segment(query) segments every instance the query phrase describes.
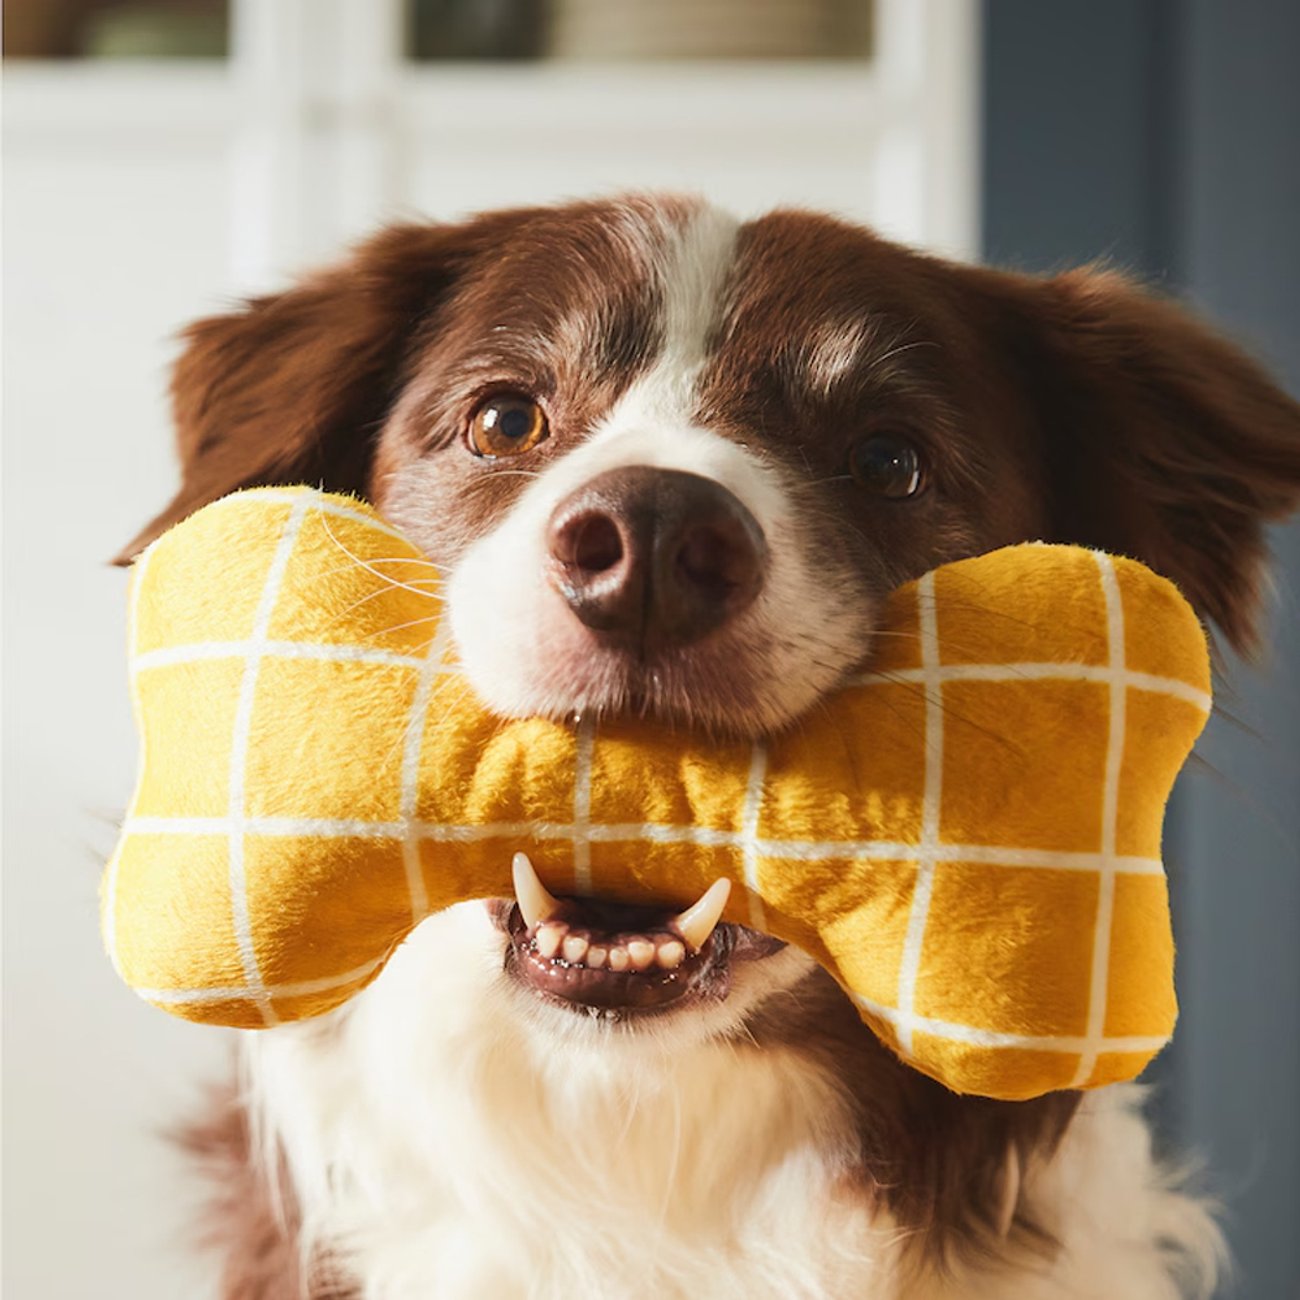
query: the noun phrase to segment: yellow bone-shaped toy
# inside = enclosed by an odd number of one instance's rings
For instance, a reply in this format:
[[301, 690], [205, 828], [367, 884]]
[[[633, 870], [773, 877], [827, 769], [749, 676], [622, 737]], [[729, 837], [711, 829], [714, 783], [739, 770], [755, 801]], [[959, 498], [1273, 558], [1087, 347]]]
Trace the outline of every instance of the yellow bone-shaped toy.
[[147, 1000], [189, 1019], [252, 1028], [322, 1014], [359, 992], [426, 913], [466, 899], [511, 895], [511, 855], [524, 848], [552, 891], [686, 906], [720, 875], [735, 882], [727, 916], [801, 946], [838, 979], [872, 1028], [908, 1062], [955, 1090], [1012, 1099], [1134, 1077], [1168, 1039], [1175, 1019], [1172, 940], [1159, 840], [1165, 799], [1209, 711], [1207, 648], [1197, 619], [1173, 586], [1137, 563], [1071, 547], [1025, 545], [945, 566], [892, 596], [872, 670], [798, 725], [766, 742], [713, 743], [638, 721], [579, 726], [492, 717], [456, 671], [431, 565], [361, 503], [304, 489], [261, 489], [225, 498], [165, 534], [135, 565], [131, 592], [132, 688], [142, 745], [139, 782], [102, 890], [105, 942], [122, 977]]

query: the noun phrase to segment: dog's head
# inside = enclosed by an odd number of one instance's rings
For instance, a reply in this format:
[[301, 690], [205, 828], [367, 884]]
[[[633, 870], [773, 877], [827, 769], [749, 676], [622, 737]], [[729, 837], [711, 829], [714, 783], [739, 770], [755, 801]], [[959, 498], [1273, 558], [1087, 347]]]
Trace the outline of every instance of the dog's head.
[[[945, 264], [824, 217], [785, 211], [743, 224], [692, 200], [635, 198], [492, 214], [458, 225], [392, 227], [331, 270], [190, 328], [173, 387], [184, 477], [180, 494], [127, 552], [206, 502], [244, 485], [304, 481], [367, 496], [446, 570], [451, 619], [463, 667], [483, 699], [502, 714], [646, 712], [743, 736], [782, 726], [814, 705], [869, 653], [881, 600], [892, 588], [943, 562], [1029, 538], [1082, 543], [1136, 556], [1173, 579], [1238, 648], [1254, 638], [1266, 521], [1287, 513], [1300, 493], [1300, 410], [1237, 350], [1112, 272], [1091, 270], [1040, 279]], [[783, 1016], [773, 995], [816, 978], [808, 962], [735, 927], [692, 931], [666, 915], [576, 911], [556, 917], [554, 935], [539, 934], [552, 903], [523, 881], [521, 910], [498, 906], [472, 941], [495, 958], [477, 968], [539, 1033], [572, 1035], [564, 1007], [612, 1009], [674, 1046], [740, 1031], [767, 1042], [821, 1036], [872, 1085], [881, 1149], [921, 1152], [912, 1118], [943, 1091], [911, 1076], [865, 1038], [851, 1009], [832, 1015], [833, 988]], [[977, 1146], [978, 1123], [949, 1131], [928, 1118], [934, 1142], [950, 1152]]]
[[1114, 273], [1082, 271], [1040, 280], [942, 263], [827, 218], [791, 211], [743, 224], [691, 201], [636, 198], [488, 215], [458, 226], [397, 226], [361, 246], [350, 259], [294, 288], [192, 326], [173, 386], [185, 485], [127, 553], [203, 503], [243, 485], [300, 480], [367, 495], [451, 574], [450, 607], [465, 668], [488, 704], [508, 714], [642, 708], [745, 733], [781, 725], [810, 706], [867, 653], [881, 595], [936, 564], [1027, 537], [1078, 542], [1137, 556], [1168, 575], [1238, 646], [1251, 641], [1266, 520], [1291, 508], [1300, 476], [1296, 407], [1242, 354]]

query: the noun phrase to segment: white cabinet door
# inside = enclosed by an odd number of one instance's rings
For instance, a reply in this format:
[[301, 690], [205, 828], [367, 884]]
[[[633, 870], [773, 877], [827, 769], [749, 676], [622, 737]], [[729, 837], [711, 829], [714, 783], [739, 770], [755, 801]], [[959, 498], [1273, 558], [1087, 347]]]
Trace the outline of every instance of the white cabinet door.
[[747, 216], [781, 204], [819, 208], [872, 224], [887, 235], [943, 253], [969, 257], [977, 246], [975, 178], [977, 167], [977, 0], [875, 0], [875, 52], [870, 59], [752, 62], [581, 61], [414, 63], [402, 58], [402, 0], [237, 0], [235, 63], [242, 119], [235, 214], [241, 276], [249, 283], [271, 282], [297, 255], [317, 259], [388, 217], [452, 218], [487, 208], [629, 189], [667, 188], [699, 193]]
[[884, 234], [954, 256], [971, 256], [976, 248], [976, 9], [973, 0], [877, 0], [875, 56], [870, 60], [667, 65], [650, 62], [407, 67], [383, 116], [400, 123], [401, 186], [387, 201], [405, 210], [451, 216], [483, 208], [624, 189], [668, 188], [700, 193], [746, 216], [777, 206], [809, 206], [875, 225]]

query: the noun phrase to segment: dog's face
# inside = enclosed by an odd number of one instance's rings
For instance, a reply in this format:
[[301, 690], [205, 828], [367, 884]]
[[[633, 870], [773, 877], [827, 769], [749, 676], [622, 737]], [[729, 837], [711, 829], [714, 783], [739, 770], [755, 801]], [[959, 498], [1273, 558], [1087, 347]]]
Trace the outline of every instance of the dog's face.
[[709, 207], [639, 204], [555, 215], [529, 225], [447, 299], [436, 333], [417, 351], [412, 378], [381, 430], [369, 491], [381, 508], [451, 572], [449, 603], [458, 647], [474, 687], [493, 708], [511, 715], [645, 711], [745, 735], [784, 725], [826, 694], [868, 651], [879, 601], [891, 588], [942, 561], [1043, 530], [1030, 441], [985, 394], [974, 330], [927, 282], [923, 265], [860, 233], [801, 218], [772, 218], [745, 228]]
[[135, 545], [206, 500], [246, 483], [306, 480], [367, 495], [446, 569], [454, 628], [466, 670], [486, 702], [506, 714], [646, 710], [740, 734], [782, 726], [820, 698], [870, 650], [875, 611], [887, 591], [939, 563], [1030, 537], [1091, 543], [1142, 557], [1169, 575], [1239, 644], [1250, 638], [1263, 520], [1286, 511], [1295, 490], [1294, 406], [1237, 352], [1112, 274], [1077, 272], [1043, 282], [936, 262], [824, 217], [782, 212], [743, 225], [698, 202], [650, 198], [493, 214], [459, 227], [395, 227], [301, 287], [194, 326], [174, 384], [185, 487]]
[[[939, 263], [829, 219], [791, 211], [743, 224], [690, 200], [638, 198], [490, 215], [457, 227], [396, 227], [300, 287], [194, 326], [174, 384], [185, 486], [137, 544], [205, 502], [244, 484], [307, 481], [365, 494], [445, 571], [452, 630], [469, 681], [501, 714], [598, 715], [632, 710], [747, 737], [787, 724], [817, 703], [870, 653], [878, 609], [890, 589], [940, 563], [1028, 538], [1079, 542], [1136, 555], [1167, 574], [1239, 646], [1251, 640], [1264, 521], [1291, 508], [1300, 485], [1300, 418], [1294, 405], [1239, 353], [1113, 274], [1080, 272], [1043, 281]], [[523, 872], [519, 906], [469, 910], [427, 924], [484, 960], [472, 966], [541, 1037], [641, 1025], [675, 1046], [742, 1031], [771, 1013], [771, 994], [818, 977], [808, 960], [737, 927], [548, 899]], [[880, 1097], [936, 1096], [870, 1044], [858, 1045]], [[801, 1025], [844, 1041], [848, 1021]]]

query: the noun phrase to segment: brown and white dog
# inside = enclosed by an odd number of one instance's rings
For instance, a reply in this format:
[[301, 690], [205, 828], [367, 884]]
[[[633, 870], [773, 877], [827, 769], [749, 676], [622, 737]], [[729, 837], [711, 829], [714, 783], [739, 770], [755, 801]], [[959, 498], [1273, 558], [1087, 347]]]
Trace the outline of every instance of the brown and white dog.
[[[184, 487], [127, 553], [204, 503], [242, 485], [304, 481], [364, 494], [444, 567], [458, 652], [478, 693], [501, 714], [643, 711], [735, 734], [777, 729], [814, 705], [870, 652], [878, 608], [889, 589], [940, 563], [1030, 537], [1077, 542], [1135, 555], [1172, 577], [1235, 646], [1251, 644], [1264, 551], [1261, 523], [1289, 512], [1300, 495], [1300, 410], [1238, 351], [1112, 272], [1083, 270], [1044, 280], [942, 263], [819, 215], [783, 211], [744, 224], [690, 199], [634, 197], [389, 229], [300, 285], [191, 327], [174, 382]], [[523, 874], [522, 902], [459, 905], [421, 924], [370, 989], [323, 1021], [246, 1036], [242, 1088], [193, 1138], [224, 1181], [210, 1227], [227, 1254], [225, 1296], [592, 1300], [596, 1297], [1158, 1300], [1208, 1289], [1221, 1245], [1209, 1215], [1154, 1159], [1134, 1088], [1008, 1104], [953, 1095], [883, 1050], [827, 976], [800, 952], [724, 924], [673, 997], [636, 991], [675, 958], [664, 913], [570, 906], [571, 945], [546, 958], [529, 928], [548, 905]]]

